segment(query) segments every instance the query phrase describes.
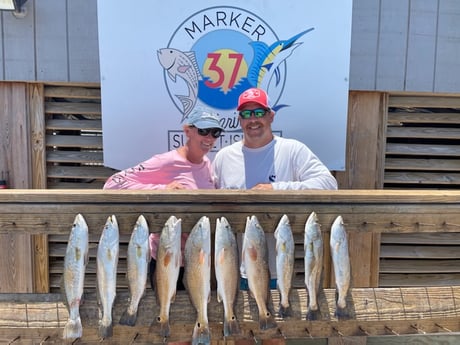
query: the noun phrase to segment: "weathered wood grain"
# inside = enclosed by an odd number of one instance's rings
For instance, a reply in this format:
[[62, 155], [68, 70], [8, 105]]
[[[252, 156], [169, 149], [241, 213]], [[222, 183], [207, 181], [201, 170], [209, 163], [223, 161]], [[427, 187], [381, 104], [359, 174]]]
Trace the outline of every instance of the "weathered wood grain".
[[[357, 337], [428, 334], [438, 335], [458, 332], [460, 328], [458, 323], [460, 286], [440, 287], [379, 289], [352, 289], [347, 298], [349, 318], [339, 320], [334, 316], [335, 306], [335, 290], [321, 290], [320, 303], [321, 318], [317, 321], [305, 321], [308, 294], [303, 290], [295, 290], [290, 294], [293, 305], [293, 317], [284, 320], [276, 316], [278, 329], [259, 331], [257, 308], [254, 300], [245, 292], [239, 293], [235, 311], [242, 330], [241, 336], [227, 338], [228, 342], [239, 339], [258, 340], [274, 338], [299, 339]], [[14, 336], [13, 326], [19, 336], [49, 337], [46, 343], [53, 343], [59, 340], [68, 315], [67, 311], [58, 294], [0, 294], [0, 339]], [[151, 290], [147, 289], [139, 310], [136, 327], [119, 326], [117, 322], [128, 303], [128, 293], [119, 291], [114, 307], [114, 338], [104, 340], [104, 343], [129, 343], [137, 334], [136, 343], [150, 342], [157, 343], [163, 342], [158, 333], [158, 327], [154, 321], [159, 309]], [[168, 341], [190, 341], [192, 330], [196, 315], [185, 291], [179, 291], [175, 301], [171, 307], [172, 334]], [[97, 341], [98, 309], [94, 291], [85, 291], [85, 302], [80, 308], [84, 329], [83, 338], [78, 342], [90, 344]], [[213, 341], [223, 340], [222, 333], [223, 306], [217, 302], [214, 290], [208, 308]], [[276, 290], [271, 290], [270, 304], [276, 314], [278, 307], [279, 295]]]

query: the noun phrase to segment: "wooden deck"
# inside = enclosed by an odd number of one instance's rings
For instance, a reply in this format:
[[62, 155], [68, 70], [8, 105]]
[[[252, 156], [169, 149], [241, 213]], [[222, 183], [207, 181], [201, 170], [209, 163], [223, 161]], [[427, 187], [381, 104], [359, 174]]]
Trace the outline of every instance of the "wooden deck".
[[[208, 309], [213, 344], [232, 344], [237, 340], [257, 341], [280, 338], [288, 340], [318, 340], [326, 338], [364, 338], [359, 342], [365, 344], [365, 338], [378, 336], [383, 337], [425, 335], [457, 335], [460, 330], [459, 318], [460, 314], [460, 286], [440, 287], [379, 289], [351, 289], [347, 299], [349, 318], [339, 320], [334, 316], [335, 308], [335, 291], [331, 289], [323, 289], [320, 295], [321, 320], [308, 322], [305, 318], [308, 298], [305, 288], [292, 291], [293, 316], [284, 320], [277, 317], [278, 328], [261, 332], [258, 324], [257, 307], [253, 298], [246, 292], [240, 291], [235, 310], [242, 331], [241, 336], [222, 338], [223, 305], [217, 302], [214, 290]], [[0, 298], [0, 341], [20, 337], [12, 344], [26, 344], [28, 338], [42, 340], [44, 344], [57, 344], [61, 342], [62, 333], [68, 314], [59, 294], [2, 294]], [[128, 292], [119, 292], [113, 309], [114, 325], [114, 334], [112, 338], [103, 340], [103, 344], [161, 344], [166, 340], [159, 336], [159, 328], [154, 320], [160, 310], [150, 287], [141, 302], [136, 327], [121, 326], [117, 323], [128, 302]], [[168, 341], [190, 341], [196, 314], [185, 291], [180, 291], [171, 307], [171, 336]], [[97, 334], [98, 308], [94, 292], [86, 290], [84, 303], [80, 309], [84, 329], [82, 338], [78, 340], [77, 344], [96, 344], [102, 341]], [[275, 313], [278, 309], [279, 295], [276, 290], [271, 290], [270, 304]]]

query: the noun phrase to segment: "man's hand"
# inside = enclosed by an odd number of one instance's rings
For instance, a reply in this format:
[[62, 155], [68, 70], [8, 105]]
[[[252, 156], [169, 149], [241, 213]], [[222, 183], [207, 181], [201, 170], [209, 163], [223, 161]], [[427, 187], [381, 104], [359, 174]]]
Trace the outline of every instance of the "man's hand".
[[273, 190], [272, 184], [268, 183], [262, 183], [258, 184], [251, 188], [251, 189], [256, 190]]
[[183, 186], [180, 182], [174, 181], [166, 185], [166, 189], [174, 189], [176, 190], [181, 189], [185, 189], [184, 184]]

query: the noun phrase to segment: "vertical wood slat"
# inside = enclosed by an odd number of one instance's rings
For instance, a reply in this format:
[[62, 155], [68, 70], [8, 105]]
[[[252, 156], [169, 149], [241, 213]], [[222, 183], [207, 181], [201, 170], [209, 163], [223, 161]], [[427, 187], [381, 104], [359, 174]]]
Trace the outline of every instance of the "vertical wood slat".
[[[10, 188], [19, 188], [24, 189], [31, 188], [31, 170], [29, 166], [30, 156], [30, 135], [29, 120], [27, 110], [27, 87], [25, 83], [1, 83], [0, 88], [0, 103], [2, 107], [0, 114], [0, 148], [0, 170], [9, 171], [9, 179], [8, 183]], [[13, 292], [28, 293], [33, 292], [33, 279], [34, 265], [32, 238], [27, 234], [8, 233], [0, 235], [0, 263], [0, 293]]]
[[[43, 84], [29, 84], [28, 88], [29, 98], [29, 116], [31, 123], [30, 137], [31, 139], [31, 148], [32, 188], [39, 189], [47, 189], [46, 167], [45, 126], [44, 99], [44, 88]], [[34, 267], [34, 293], [48, 293], [50, 284], [49, 281], [49, 267], [48, 244], [48, 236], [44, 234], [42, 235], [32, 235], [32, 243], [34, 250], [32, 251]]]
[[[340, 188], [361, 189], [381, 189], [383, 185], [383, 173], [385, 146], [386, 111], [388, 95], [377, 92], [349, 92], [349, 103], [348, 116], [346, 173], [336, 173]], [[349, 235], [349, 251], [360, 255], [354, 255], [351, 263], [352, 269], [352, 287], [378, 287], [380, 234], [365, 233], [354, 233]], [[330, 277], [331, 282], [329, 286], [334, 287], [334, 279], [332, 269]]]

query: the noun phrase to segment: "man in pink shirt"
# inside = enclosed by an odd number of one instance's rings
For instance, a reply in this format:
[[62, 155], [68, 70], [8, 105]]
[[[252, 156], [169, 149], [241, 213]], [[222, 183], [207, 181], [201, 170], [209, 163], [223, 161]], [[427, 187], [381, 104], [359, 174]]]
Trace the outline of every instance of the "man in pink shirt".
[[[218, 115], [204, 108], [196, 108], [185, 120], [183, 129], [187, 139], [186, 143], [177, 149], [156, 155], [134, 167], [128, 168], [112, 175], [106, 182], [103, 189], [112, 189], [151, 190], [176, 189], [215, 189], [210, 159], [206, 155], [214, 146], [216, 139], [221, 135], [223, 128], [220, 124]], [[150, 280], [153, 290], [154, 284], [154, 272], [156, 261], [156, 256], [160, 233], [150, 233], [149, 240], [152, 260], [150, 266]], [[183, 268], [182, 266], [178, 282], [178, 289], [184, 289], [182, 284]], [[182, 253], [188, 233], [182, 233]]]

